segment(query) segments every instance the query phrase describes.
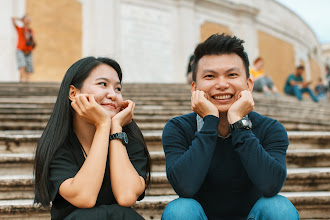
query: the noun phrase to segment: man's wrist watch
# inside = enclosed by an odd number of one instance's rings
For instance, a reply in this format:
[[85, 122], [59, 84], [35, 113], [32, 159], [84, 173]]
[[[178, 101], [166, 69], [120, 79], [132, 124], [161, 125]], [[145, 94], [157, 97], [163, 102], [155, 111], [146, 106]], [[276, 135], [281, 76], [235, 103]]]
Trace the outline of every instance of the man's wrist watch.
[[126, 146], [127, 146], [128, 142], [128, 137], [126, 133], [124, 132], [118, 132], [120, 133], [116, 133], [109, 136], [110, 141], [114, 139], [119, 139], [121, 140], [123, 145]]
[[249, 130], [252, 128], [252, 122], [247, 118], [249, 117], [245, 116], [243, 118], [238, 121], [234, 123], [229, 125], [229, 128], [230, 132], [234, 131], [234, 130], [242, 128], [240, 129], [244, 129]]

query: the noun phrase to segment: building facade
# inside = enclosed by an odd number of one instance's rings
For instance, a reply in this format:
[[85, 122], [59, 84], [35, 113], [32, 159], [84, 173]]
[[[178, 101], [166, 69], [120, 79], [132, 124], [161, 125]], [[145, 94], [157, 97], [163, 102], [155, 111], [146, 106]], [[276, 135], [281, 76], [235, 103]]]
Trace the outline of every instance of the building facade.
[[197, 44], [205, 39], [213, 33], [228, 33], [245, 40], [245, 47], [251, 62], [260, 55], [265, 61], [265, 71], [269, 73], [280, 90], [283, 88], [285, 79], [289, 73], [293, 72], [296, 65], [304, 64], [306, 68], [306, 79], [317, 83], [317, 78], [324, 75], [320, 44], [312, 30], [302, 19], [289, 9], [274, 0], [59, 0], [55, 1], [49, 0], [0, 0], [5, 6], [0, 9], [2, 18], [0, 24], [5, 32], [0, 35], [0, 44], [6, 50], [1, 54], [0, 64], [1, 70], [0, 81], [18, 81], [15, 56], [16, 33], [10, 21], [10, 16], [23, 16], [26, 11], [31, 18], [31, 25], [35, 32], [35, 37], [37, 44], [34, 55], [35, 72], [32, 77], [33, 81], [60, 81], [70, 65], [81, 57], [90, 56], [105, 56], [114, 58], [121, 64], [124, 74], [124, 82], [163, 83], [185, 83], [188, 60]]

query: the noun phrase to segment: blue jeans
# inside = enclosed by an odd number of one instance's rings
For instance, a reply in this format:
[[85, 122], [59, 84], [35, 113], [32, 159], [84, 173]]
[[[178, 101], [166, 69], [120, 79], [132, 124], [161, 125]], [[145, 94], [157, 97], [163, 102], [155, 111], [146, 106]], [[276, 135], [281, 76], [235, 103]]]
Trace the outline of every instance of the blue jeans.
[[302, 94], [308, 92], [310, 96], [314, 102], [318, 102], [318, 98], [317, 98], [309, 87], [304, 88], [300, 88], [300, 87], [296, 85], [297, 86], [292, 86], [286, 89], [286, 91], [285, 91], [287, 94], [296, 96], [299, 99], [297, 100], [302, 100]]
[[[255, 203], [246, 219], [249, 220], [275, 220], [279, 219], [284, 220], [300, 220], [298, 212], [291, 202], [285, 197], [278, 195], [275, 196], [270, 198], [262, 197]], [[166, 207], [162, 215], [162, 220], [207, 220], [207, 217], [202, 207], [196, 200], [189, 198], [178, 198], [178, 199], [171, 201]]]

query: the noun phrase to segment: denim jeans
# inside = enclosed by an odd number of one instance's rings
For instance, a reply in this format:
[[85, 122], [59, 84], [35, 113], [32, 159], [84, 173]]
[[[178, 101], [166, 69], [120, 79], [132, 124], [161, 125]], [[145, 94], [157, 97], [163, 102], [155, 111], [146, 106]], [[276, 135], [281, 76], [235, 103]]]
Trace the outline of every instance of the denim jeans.
[[307, 87], [308, 88], [300, 88], [300, 87], [296, 85], [297, 86], [292, 86], [290, 87], [285, 91], [287, 94], [296, 96], [299, 99], [297, 100], [302, 100], [302, 94], [308, 92], [310, 96], [314, 102], [318, 102], [318, 99], [314, 94], [311, 89]]
[[[267, 198], [262, 196], [254, 205], [246, 219], [249, 220], [279, 220], [277, 219], [286, 220], [300, 220], [298, 212], [291, 202], [285, 197], [279, 195], [275, 195], [277, 196]], [[207, 217], [202, 207], [196, 200], [189, 198], [178, 198], [178, 199], [171, 201], [166, 207], [162, 215], [162, 220], [207, 220]]]

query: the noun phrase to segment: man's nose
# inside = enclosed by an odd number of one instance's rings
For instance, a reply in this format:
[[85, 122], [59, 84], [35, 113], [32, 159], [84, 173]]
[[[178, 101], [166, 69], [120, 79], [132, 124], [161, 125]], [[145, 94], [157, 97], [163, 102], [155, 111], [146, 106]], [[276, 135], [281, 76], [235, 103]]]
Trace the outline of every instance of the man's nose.
[[222, 89], [227, 89], [229, 86], [228, 82], [224, 77], [223, 79], [222, 77], [218, 79], [216, 83], [216, 88], [219, 89], [224, 90]]

